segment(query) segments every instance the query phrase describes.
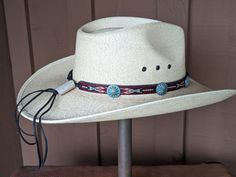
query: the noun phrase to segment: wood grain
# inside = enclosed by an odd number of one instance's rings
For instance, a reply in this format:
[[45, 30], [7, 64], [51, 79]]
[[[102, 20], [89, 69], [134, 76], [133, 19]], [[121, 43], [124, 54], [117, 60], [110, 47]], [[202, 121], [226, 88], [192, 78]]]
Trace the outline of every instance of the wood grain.
[[188, 27], [189, 9], [189, 0], [157, 0], [157, 17], [159, 20], [174, 24], [181, 26], [184, 30], [186, 39], [187, 39]]
[[24, 4], [24, 0], [4, 0], [4, 3], [6, 18], [8, 37], [9, 42], [10, 56], [12, 65], [13, 81], [14, 81], [15, 93], [17, 94], [20, 88], [24, 82], [31, 74], [32, 73], [29, 53], [29, 48], [28, 37], [26, 21], [25, 11]]
[[[17, 95], [21, 86], [32, 73], [31, 66], [30, 53], [28, 36], [27, 25], [24, 0], [4, 0], [4, 5], [6, 18], [9, 46], [13, 78], [15, 93]], [[28, 165], [36, 165], [37, 163], [36, 153], [35, 149], [30, 146], [26, 145], [22, 140], [21, 142], [22, 155], [23, 159], [23, 164]], [[21, 124], [23, 129], [30, 132], [32, 127], [29, 121], [23, 119]]]
[[158, 116], [149, 117], [135, 120], [133, 124], [133, 154], [134, 164], [150, 165], [157, 164], [178, 164], [182, 162], [182, 151], [183, 135], [182, 137], [183, 129], [183, 112], [178, 112], [180, 113], [175, 113]]
[[[236, 15], [236, 2], [232, 0], [228, 0], [224, 1], [220, 0], [209, 1], [200, 0], [196, 1], [192, 1], [190, 19], [191, 23], [190, 38], [190, 73], [193, 78], [213, 89], [232, 88], [236, 88], [235, 81], [235, 76], [236, 72], [235, 68], [236, 64], [235, 60], [236, 54], [236, 23], [235, 19]], [[211, 161], [219, 161], [226, 164], [233, 174], [236, 175], [235, 164], [236, 166], [235, 153], [236, 145], [235, 126], [236, 122], [235, 118], [236, 114], [235, 110], [236, 98], [235, 97], [217, 104], [193, 110], [188, 112], [187, 146], [187, 158], [188, 162]]]
[[92, 123], [88, 124], [77, 124], [55, 125], [50, 125], [44, 126], [47, 134], [49, 144], [48, 159], [46, 163], [48, 165], [60, 165], [58, 166], [65, 165], [97, 165], [98, 161], [97, 146], [97, 137], [96, 124]]
[[141, 0], [95, 0], [95, 18], [99, 18], [111, 16], [135, 16], [151, 18], [156, 18], [156, 0], [145, 0], [147, 1]]
[[[173, 166], [175, 165], [161, 166], [133, 166], [133, 177], [164, 177], [162, 176], [169, 177], [202, 177], [204, 174], [204, 177], [229, 177], [231, 176], [223, 165], [219, 164], [202, 164], [198, 165], [179, 165]], [[40, 176], [47, 177], [57, 176], [64, 177], [92, 177], [96, 176], [99, 177], [118, 177], [117, 171], [117, 167], [110, 166], [108, 167], [88, 166], [84, 167], [78, 166], [76, 167], [45, 167], [39, 170], [34, 167], [26, 167], [19, 170], [12, 174], [12, 177], [42, 177]]]
[[0, 151], [0, 177], [9, 176], [11, 173], [22, 165], [22, 161], [20, 144], [19, 137], [16, 131], [16, 128], [14, 123], [15, 101], [13, 81], [12, 74], [10, 56], [8, 44], [7, 31], [4, 9], [3, 1], [0, 1], [0, 27], [1, 25], [0, 34], [1, 38], [0, 43], [1, 52], [0, 53], [0, 80], [1, 84], [0, 101], [0, 138], [1, 142]]

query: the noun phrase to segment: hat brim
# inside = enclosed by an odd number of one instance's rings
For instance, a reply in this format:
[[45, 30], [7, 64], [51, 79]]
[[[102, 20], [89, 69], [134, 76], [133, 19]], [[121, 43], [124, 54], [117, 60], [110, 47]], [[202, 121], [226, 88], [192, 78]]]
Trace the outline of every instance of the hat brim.
[[[86, 92], [76, 88], [62, 96], [57, 96], [54, 104], [51, 110], [42, 119], [42, 123], [49, 124], [76, 123], [91, 122], [95, 122], [115, 120], [150, 116], [163, 114], [186, 110], [203, 106], [219, 102], [224, 100], [236, 94], [236, 90], [228, 89], [214, 91], [202, 85], [191, 79], [190, 85], [186, 88], [182, 88], [178, 90], [169, 92], [165, 96], [160, 96], [156, 94], [152, 94], [131, 96], [121, 96], [117, 99], [113, 99], [106, 95]], [[73, 67], [75, 57], [73, 55], [49, 64], [36, 72], [25, 82], [20, 91], [17, 98], [17, 102], [26, 94], [39, 89], [51, 88], [55, 88], [66, 82], [67, 75]], [[39, 110], [42, 105], [46, 103], [50, 96], [48, 93], [44, 93], [24, 109], [22, 113], [22, 116], [32, 121], [35, 113]], [[19, 109], [28, 102], [26, 100], [19, 105]]]

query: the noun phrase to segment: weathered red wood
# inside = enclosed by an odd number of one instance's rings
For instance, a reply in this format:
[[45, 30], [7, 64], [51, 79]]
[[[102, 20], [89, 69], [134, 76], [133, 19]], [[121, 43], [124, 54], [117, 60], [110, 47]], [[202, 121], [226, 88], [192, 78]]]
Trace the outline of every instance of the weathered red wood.
[[[211, 88], [217, 89], [226, 88], [236, 88], [235, 76], [236, 72], [235, 68], [236, 64], [236, 23], [235, 19], [236, 15], [236, 2], [232, 0], [223, 1], [219, 0], [211, 1], [198, 0], [191, 3], [190, 26], [190, 60], [190, 73], [193, 78]], [[235, 97], [217, 104], [189, 111], [188, 116], [187, 143], [187, 158], [188, 162], [210, 161], [219, 161], [224, 163], [230, 168], [232, 173], [236, 174], [235, 166], [236, 160], [235, 150], [236, 146], [235, 140], [236, 140], [235, 128], [236, 122], [235, 116], [236, 116], [235, 106], [236, 102], [236, 98]]]
[[[133, 167], [133, 177], [148, 177], [146, 176], [155, 177], [199, 177], [229, 177], [231, 176], [223, 165], [217, 164], [203, 164], [199, 165], [189, 165], [181, 166], [179, 165], [175, 166], [171, 165], [167, 166], [137, 166]], [[80, 166], [81, 167], [45, 167], [39, 170], [35, 167], [26, 167], [15, 172], [11, 177], [21, 177], [25, 176], [30, 177], [37, 177], [41, 176], [46, 177], [58, 176], [63, 177], [95, 177], [93, 176], [102, 177], [116, 177], [118, 176], [116, 167], [103, 167], [93, 166], [95, 167], [88, 166], [84, 167]]]
[[[27, 78], [31, 75], [32, 71], [30, 56], [30, 51], [29, 46], [27, 26], [25, 8], [24, 0], [4, 0], [5, 13], [6, 17], [7, 29], [9, 45], [10, 54], [12, 69], [13, 79], [16, 96], [20, 88]], [[27, 145], [22, 141], [21, 144], [22, 154], [23, 160], [23, 164], [28, 165], [36, 165], [37, 163], [36, 153], [35, 149]], [[28, 121], [23, 119], [21, 124], [23, 129], [29, 132], [32, 126]]]
[[14, 124], [15, 98], [12, 74], [10, 57], [8, 41], [7, 33], [7, 29], [4, 10], [4, 6], [3, 1], [0, 1], [0, 24], [1, 28], [0, 33], [1, 38], [0, 43], [1, 52], [0, 53], [0, 79], [1, 85], [0, 98], [0, 138], [1, 142], [0, 149], [0, 160], [1, 158], [0, 167], [0, 176], [9, 176], [11, 173], [22, 165], [22, 161], [20, 145], [19, 137], [17, 133], [16, 128]]

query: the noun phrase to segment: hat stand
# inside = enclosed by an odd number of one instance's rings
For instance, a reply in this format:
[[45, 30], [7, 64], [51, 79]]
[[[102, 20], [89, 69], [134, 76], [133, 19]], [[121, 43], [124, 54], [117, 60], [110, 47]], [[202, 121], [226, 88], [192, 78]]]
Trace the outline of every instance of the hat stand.
[[131, 177], [132, 175], [132, 121], [131, 119], [127, 119], [125, 120], [119, 120], [118, 123], [118, 129], [119, 133], [118, 142], [118, 177]]

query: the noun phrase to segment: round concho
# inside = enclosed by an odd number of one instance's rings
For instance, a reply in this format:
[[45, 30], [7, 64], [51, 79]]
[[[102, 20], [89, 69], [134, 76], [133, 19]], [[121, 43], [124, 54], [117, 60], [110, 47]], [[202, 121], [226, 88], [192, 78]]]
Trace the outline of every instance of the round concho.
[[156, 92], [158, 95], [162, 95], [161, 96], [166, 94], [168, 90], [168, 88], [167, 84], [162, 82], [163, 83], [159, 83], [156, 87]]
[[188, 75], [185, 79], [184, 84], [185, 87], [188, 87], [190, 84], [190, 77]]
[[107, 87], [107, 95], [113, 98], [116, 98], [120, 96], [121, 92], [120, 88], [118, 87], [120, 86], [115, 85], [111, 85]]

